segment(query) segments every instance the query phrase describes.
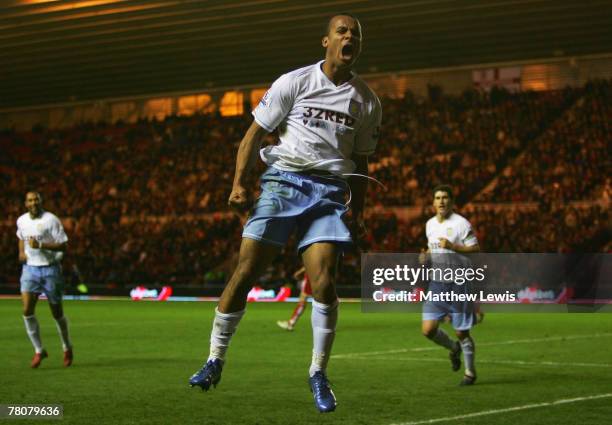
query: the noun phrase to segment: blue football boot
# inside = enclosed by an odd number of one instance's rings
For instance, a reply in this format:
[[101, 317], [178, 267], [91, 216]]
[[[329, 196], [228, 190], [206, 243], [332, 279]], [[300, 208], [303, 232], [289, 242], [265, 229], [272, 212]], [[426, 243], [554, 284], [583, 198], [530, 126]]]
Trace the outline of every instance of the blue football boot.
[[332, 412], [334, 411], [337, 405], [336, 399], [334, 394], [330, 387], [328, 380], [324, 373], [318, 370], [313, 376], [309, 378], [309, 383], [311, 391], [313, 394], [315, 405], [321, 413]]
[[203, 391], [208, 391], [211, 385], [215, 387], [217, 386], [221, 379], [221, 375], [223, 364], [220, 359], [213, 359], [206, 362], [200, 370], [191, 376], [189, 383], [191, 387], [200, 386]]

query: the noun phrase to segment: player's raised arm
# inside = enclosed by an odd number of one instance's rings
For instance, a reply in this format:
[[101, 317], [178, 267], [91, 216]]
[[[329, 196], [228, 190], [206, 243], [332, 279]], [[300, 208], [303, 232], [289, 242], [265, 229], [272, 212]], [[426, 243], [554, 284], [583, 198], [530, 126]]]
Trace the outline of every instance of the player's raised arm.
[[262, 143], [263, 139], [268, 132], [254, 120], [242, 140], [239, 147], [237, 156], [235, 173], [232, 190], [228, 202], [229, 206], [239, 211], [247, 210], [250, 206], [250, 202], [248, 194], [244, 186], [245, 180], [248, 176], [254, 165], [257, 157], [257, 153]]

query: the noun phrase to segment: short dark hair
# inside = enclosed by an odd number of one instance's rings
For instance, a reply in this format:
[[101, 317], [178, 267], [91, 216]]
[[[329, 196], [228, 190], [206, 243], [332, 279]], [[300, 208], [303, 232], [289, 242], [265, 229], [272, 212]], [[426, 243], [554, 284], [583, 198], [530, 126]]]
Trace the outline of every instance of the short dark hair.
[[444, 184], [440, 184], [436, 186], [435, 186], [433, 190], [432, 195], [435, 199], [435, 194], [440, 191], [443, 192], [447, 193], [448, 197], [452, 200], [454, 199], [452, 187], [450, 185]]
[[361, 26], [361, 24], [359, 20], [356, 16], [351, 13], [345, 12], [338, 12], [340, 13], [336, 13], [329, 17], [329, 18], [325, 27], [325, 33], [322, 35], [325, 36], [329, 35], [329, 31], [330, 33], [332, 19], [336, 17], [337, 16], [346, 16], [350, 17], [354, 20]]
[[27, 195], [31, 193], [37, 194], [40, 199], [42, 202], [42, 196], [40, 192], [36, 190], [29, 190], [27, 191], [26, 192], [25, 197], [27, 200]]

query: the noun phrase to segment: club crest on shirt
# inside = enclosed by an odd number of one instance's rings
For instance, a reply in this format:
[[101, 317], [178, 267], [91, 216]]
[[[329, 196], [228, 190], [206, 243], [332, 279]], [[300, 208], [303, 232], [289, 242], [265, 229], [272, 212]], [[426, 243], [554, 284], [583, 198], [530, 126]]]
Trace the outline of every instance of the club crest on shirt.
[[349, 114], [354, 117], [359, 117], [361, 113], [361, 103], [351, 99], [349, 103]]
[[453, 231], [452, 227], [450, 227], [446, 229], [446, 234], [449, 238], [450, 237], [453, 235]]

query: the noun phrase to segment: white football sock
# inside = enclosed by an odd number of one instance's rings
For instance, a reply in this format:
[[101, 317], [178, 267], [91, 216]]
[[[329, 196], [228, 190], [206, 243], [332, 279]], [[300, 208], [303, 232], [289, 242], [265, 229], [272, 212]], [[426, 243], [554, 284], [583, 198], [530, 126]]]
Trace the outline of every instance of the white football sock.
[[41, 341], [39, 324], [35, 315], [29, 316], [23, 316], [24, 321], [27, 333], [32, 344], [36, 352], [37, 353], [41, 353], [43, 350], [42, 342]]
[[215, 310], [215, 317], [213, 323], [213, 328], [211, 332], [210, 345], [210, 352], [208, 360], [216, 359], [225, 360], [225, 355], [229, 345], [232, 336], [236, 331], [236, 329], [246, 310], [230, 313], [220, 313], [217, 307]]
[[436, 331], [436, 333], [431, 340], [437, 344], [442, 346], [453, 352], [458, 349], [457, 342], [452, 340], [442, 329], [438, 328]]
[[475, 346], [474, 342], [471, 337], [467, 337], [460, 341], [460, 343], [462, 348], [465, 366], [465, 374], [471, 376], [476, 376], [475, 367], [474, 362], [475, 364]]
[[311, 321], [313, 333], [313, 349], [312, 360], [309, 372], [310, 376], [313, 376], [315, 372], [320, 371], [325, 372], [333, 344], [338, 316], [338, 301], [336, 300], [333, 304], [329, 305], [323, 304], [313, 300], [312, 307]]
[[58, 319], [55, 319], [58, 332], [62, 342], [63, 350], [66, 351], [72, 347], [69, 335], [68, 326], [68, 322], [65, 316]]

